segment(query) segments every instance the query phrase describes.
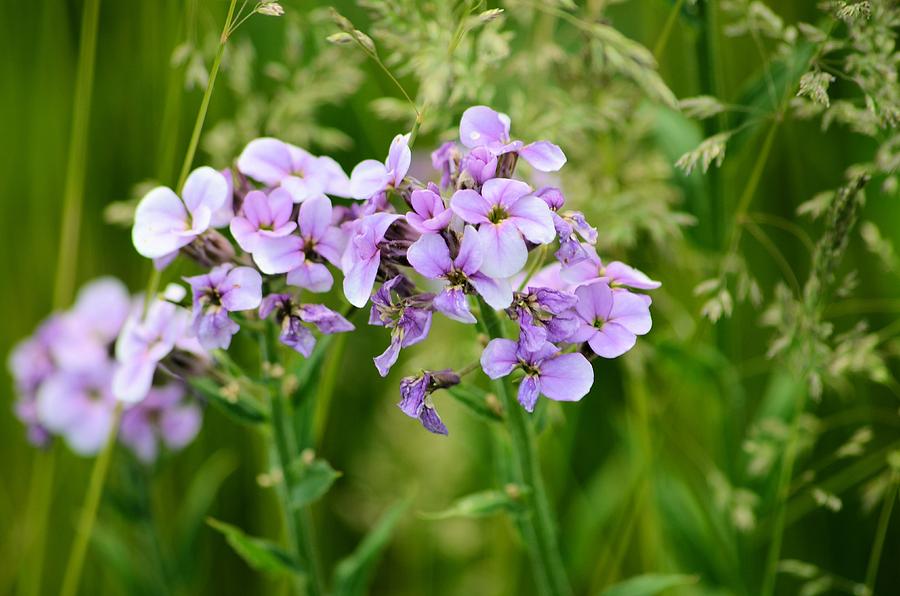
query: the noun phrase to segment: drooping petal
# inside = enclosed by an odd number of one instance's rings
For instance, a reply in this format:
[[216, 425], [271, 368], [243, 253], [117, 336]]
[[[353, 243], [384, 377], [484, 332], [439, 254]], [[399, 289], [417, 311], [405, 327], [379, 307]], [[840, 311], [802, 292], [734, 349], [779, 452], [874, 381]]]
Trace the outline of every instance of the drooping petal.
[[508, 278], [518, 273], [526, 263], [528, 253], [525, 243], [515, 225], [508, 221], [503, 221], [498, 224], [483, 224], [479, 227], [478, 234], [481, 240], [483, 253], [491, 256], [484, 260], [480, 271], [491, 277], [498, 278]]
[[183, 234], [190, 226], [189, 215], [183, 203], [171, 189], [164, 187], [156, 187], [144, 196], [136, 209], [134, 225], [132, 231], [132, 241], [138, 253], [147, 258], [158, 258], [174, 252], [190, 243], [194, 238]]
[[503, 207], [508, 210], [521, 198], [531, 193], [532, 189], [529, 185], [521, 181], [507, 178], [495, 178], [485, 182], [482, 188], [481, 194], [486, 201], [491, 205], [498, 205]]
[[547, 141], [538, 141], [526, 145], [518, 151], [519, 156], [536, 169], [543, 172], [552, 172], [560, 170], [566, 164], [566, 157], [562, 150], [556, 145]]
[[612, 292], [613, 296], [613, 301], [608, 320], [623, 326], [635, 335], [644, 335], [650, 331], [652, 323], [649, 307], [645, 296], [635, 294], [621, 289]]
[[467, 225], [464, 230], [464, 234], [460, 243], [459, 253], [453, 262], [454, 267], [467, 275], [471, 275], [475, 273], [480, 269], [483, 262], [483, 251], [480, 238], [473, 226]]
[[527, 375], [521, 380], [518, 391], [517, 399], [527, 412], [533, 412], [535, 406], [541, 391], [541, 379], [533, 375]]
[[511, 340], [498, 338], [490, 341], [482, 353], [480, 360], [481, 366], [486, 375], [493, 379], [497, 379], [509, 375], [519, 362], [517, 352], [517, 344]]
[[434, 298], [433, 304], [435, 308], [449, 318], [467, 324], [473, 324], [477, 322], [475, 318], [472, 314], [465, 294], [461, 288], [457, 287], [447, 287]]
[[302, 321], [314, 324], [321, 333], [330, 334], [353, 331], [356, 328], [346, 319], [338, 313], [321, 304], [306, 304], [300, 306], [298, 315]]
[[426, 395], [430, 379], [429, 375], [421, 375], [414, 377], [404, 377], [400, 382], [399, 388], [401, 396], [401, 401], [396, 405], [408, 416], [414, 418], [418, 418], [424, 405]]
[[452, 197], [450, 205], [453, 212], [468, 223], [474, 224], [489, 223], [488, 214], [491, 209], [491, 205], [476, 191], [468, 189], [458, 190]]
[[605, 268], [605, 276], [608, 277], [611, 283], [625, 286], [637, 289], [650, 290], [660, 288], [661, 282], [650, 279], [647, 275], [642, 272], [619, 261], [615, 261], [609, 263]]
[[226, 178], [218, 171], [206, 165], [193, 170], [186, 180], [182, 192], [182, 197], [187, 208], [194, 215], [201, 207], [209, 210], [210, 216], [224, 205], [228, 192], [228, 184]]
[[508, 279], [499, 279], [491, 278], [480, 272], [468, 276], [469, 282], [491, 307], [500, 310], [509, 307], [513, 299], [513, 293]]
[[382, 377], [386, 377], [389, 373], [390, 369], [396, 362], [399, 356], [400, 348], [400, 339], [397, 332], [392, 333], [391, 342], [386, 350], [381, 354], [373, 359], [377, 369]]
[[407, 253], [407, 258], [414, 269], [423, 276], [433, 279], [440, 278], [450, 272], [452, 265], [449, 249], [441, 234], [424, 234], [409, 247]]
[[274, 138], [261, 138], [251, 141], [247, 145], [237, 160], [238, 170], [243, 174], [268, 186], [278, 185], [284, 178], [292, 174], [291, 156], [286, 143]]
[[256, 243], [252, 258], [263, 274], [272, 275], [288, 272], [300, 266], [304, 260], [304, 255], [301, 249], [302, 242], [301, 238], [292, 235], [278, 238], [262, 238]]
[[351, 172], [350, 181], [350, 192], [352, 197], [356, 199], [366, 199], [383, 190], [392, 182], [392, 175], [386, 168], [384, 163], [374, 160], [365, 160], [357, 165]]
[[427, 404], [422, 408], [419, 419], [425, 429], [434, 434], [446, 435], [448, 434], [448, 430], [438, 415], [435, 409]]
[[287, 283], [290, 285], [300, 287], [316, 293], [321, 293], [329, 291], [333, 284], [333, 276], [326, 266], [323, 264], [306, 260], [299, 266], [287, 273]]
[[510, 219], [523, 235], [530, 241], [537, 244], [548, 244], [555, 239], [556, 233], [551, 212], [545, 202], [535, 196], [523, 196], [515, 201], [509, 208]]
[[588, 344], [595, 353], [604, 358], [615, 358], [629, 351], [636, 344], [636, 336], [626, 328], [614, 322], [608, 322], [603, 325], [601, 329], [588, 340]]
[[378, 251], [373, 258], [355, 261], [345, 273], [343, 284], [344, 293], [348, 301], [353, 305], [359, 308], [363, 308], [368, 301], [374, 285], [380, 263], [380, 251]]
[[594, 374], [590, 362], [581, 353], [570, 353], [557, 356], [544, 360], [540, 366], [541, 390], [545, 396], [558, 401], [578, 401], [588, 393], [593, 384]]
[[509, 132], [509, 118], [502, 119], [500, 114], [486, 106], [479, 105], [468, 108], [462, 115], [459, 128], [460, 140], [464, 146], [471, 148], [493, 144], [504, 144], [508, 138]]
[[254, 309], [259, 306], [262, 298], [262, 279], [258, 271], [252, 268], [242, 266], [231, 269], [222, 285], [221, 296], [222, 305], [229, 311], [238, 311]]

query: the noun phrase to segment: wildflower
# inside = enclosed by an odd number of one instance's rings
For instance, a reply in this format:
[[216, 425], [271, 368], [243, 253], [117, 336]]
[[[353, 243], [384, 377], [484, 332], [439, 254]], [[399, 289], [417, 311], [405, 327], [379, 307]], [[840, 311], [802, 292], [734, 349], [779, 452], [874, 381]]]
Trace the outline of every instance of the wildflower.
[[438, 415], [430, 398], [430, 394], [437, 389], [449, 387], [459, 384], [459, 376], [449, 369], [439, 371], [422, 371], [419, 375], [403, 378], [400, 382], [400, 388], [401, 400], [397, 405], [406, 415], [419, 420], [425, 429], [432, 433], [445, 435], [449, 432]]
[[240, 214], [232, 219], [230, 223], [230, 230], [232, 235], [242, 249], [247, 252], [253, 253], [264, 239], [280, 238], [291, 234], [298, 225], [291, 219], [293, 204], [291, 196], [285, 189], [277, 188], [267, 194], [261, 191], [252, 191], [248, 193], [243, 202]]
[[187, 399], [184, 387], [179, 383], [171, 383], [164, 386], [152, 388], [145, 400], [130, 407], [123, 413], [119, 435], [119, 439], [143, 462], [152, 463], [158, 456], [160, 444], [173, 451], [179, 450], [190, 444], [199, 432], [202, 421], [201, 409], [195, 401]]
[[460, 166], [463, 173], [468, 175], [479, 186], [483, 185], [486, 181], [496, 176], [498, 162], [498, 158], [487, 147], [479, 146], [471, 150], [463, 159]]
[[208, 350], [219, 348], [227, 349], [231, 342], [231, 338], [240, 328], [229, 316], [230, 312], [254, 309], [260, 305], [262, 279], [257, 271], [248, 267], [234, 267], [228, 263], [212, 269], [208, 274], [185, 278], [193, 290], [193, 329], [202, 346]]
[[432, 164], [435, 169], [441, 172], [441, 178], [440, 185], [443, 189], [449, 187], [453, 179], [458, 173], [461, 157], [459, 149], [453, 141], [448, 141], [443, 144], [436, 150], [431, 155]]
[[588, 244], [583, 244], [582, 246], [586, 259], [563, 268], [561, 274], [563, 278], [575, 285], [590, 283], [597, 280], [606, 280], [611, 287], [626, 287], [644, 290], [658, 289], [662, 283], [651, 279], [644, 273], [619, 261], [613, 261], [604, 266], [594, 247]]
[[411, 161], [411, 152], [408, 145], [410, 137], [410, 133], [395, 136], [390, 146], [388, 156], [383, 163], [376, 160], [366, 160], [358, 164], [351, 173], [350, 180], [350, 193], [353, 198], [360, 199], [366, 199], [385, 191], [390, 188], [398, 188], [409, 169]]
[[[396, 276], [382, 285], [372, 298], [373, 303], [370, 314], [369, 324], [391, 328], [391, 342], [387, 349], [380, 355], [374, 358], [374, 362], [382, 377], [387, 376], [390, 369], [397, 360], [401, 348], [413, 345], [425, 339], [430, 329], [432, 317], [428, 304], [433, 296], [426, 294], [415, 296], [409, 295], [404, 286], [409, 282], [402, 276]], [[394, 300], [394, 294], [398, 295], [397, 301]]]
[[306, 357], [310, 356], [315, 345], [316, 341], [312, 333], [303, 323], [313, 324], [321, 333], [328, 334], [352, 331], [356, 328], [340, 314], [320, 304], [294, 304], [291, 294], [270, 294], [263, 299], [259, 307], [259, 315], [261, 319], [267, 318], [272, 312], [276, 312], [276, 319], [281, 327], [280, 341]]
[[59, 371], [42, 383], [37, 393], [36, 402], [37, 417], [42, 427], [55, 434], [61, 435], [75, 452], [81, 455], [92, 455], [98, 453], [107, 440], [113, 424], [115, 400], [111, 390], [112, 364], [108, 364], [91, 370], [77, 373]]
[[562, 354], [556, 346], [546, 343], [536, 350], [529, 350], [522, 344], [506, 339], [493, 339], [486, 347], [481, 356], [481, 367], [491, 379], [497, 379], [508, 375], [517, 367], [526, 373], [519, 386], [518, 400], [529, 413], [533, 411], [540, 394], [557, 401], [577, 401], [587, 394], [593, 383], [593, 371], [591, 365], [581, 353]]
[[337, 227], [332, 225], [333, 213], [331, 202], [325, 195], [308, 199], [300, 206], [298, 218], [300, 234], [270, 239], [260, 242], [254, 254], [254, 260], [262, 272], [268, 274], [287, 273], [287, 283], [316, 292], [325, 292], [331, 289], [334, 277], [322, 261], [327, 261], [335, 265], [339, 264], [346, 242], [345, 234]]
[[477, 323], [471, 312], [465, 295], [474, 291], [482, 295], [487, 303], [498, 309], [506, 308], [512, 302], [512, 292], [508, 282], [491, 278], [480, 272], [484, 259], [480, 238], [473, 226], [466, 226], [457, 256], [451, 260], [450, 251], [444, 238], [438, 234], [425, 234], [409, 247], [407, 257], [411, 265], [417, 272], [430, 279], [443, 279], [450, 283], [434, 298], [433, 304], [436, 309], [452, 319], [465, 323]]
[[461, 143], [471, 149], [484, 147], [494, 155], [498, 156], [510, 153], [516, 153], [536, 169], [547, 172], [559, 170], [566, 162], [566, 157], [558, 146], [547, 141], [539, 141], [524, 145], [522, 141], [512, 141], [509, 136], [510, 120], [506, 114], [499, 113], [485, 106], [474, 106], [467, 109], [461, 118], [459, 130]]
[[356, 307], [362, 307], [368, 302], [381, 262], [382, 253], [381, 248], [388, 228], [401, 216], [397, 214], [383, 213], [376, 213], [357, 220], [349, 243], [341, 259], [341, 268], [344, 274], [343, 289], [348, 301]]
[[528, 251], [525, 240], [538, 244], [546, 244], [552, 242], [556, 235], [550, 210], [545, 202], [531, 194], [531, 188], [522, 181], [498, 178], [486, 181], [480, 194], [473, 190], [459, 190], [451, 198], [451, 209], [467, 223], [479, 225], [478, 231], [485, 253], [493, 256], [482, 264], [482, 272], [492, 277], [509, 277], [521, 270], [527, 259]]
[[146, 396], [150, 389], [157, 366], [175, 347], [186, 335], [189, 327], [189, 313], [184, 309], [172, 303], [157, 299], [148, 307], [145, 318], [141, 304], [136, 305], [121, 331], [115, 346], [115, 358], [118, 363], [112, 379], [112, 391], [116, 398], [127, 403], [138, 402]]
[[345, 197], [349, 196], [349, 180], [340, 165], [328, 156], [317, 157], [298, 147], [273, 138], [264, 137], [250, 141], [237, 160], [237, 167], [241, 173], [270, 187], [280, 186], [290, 193], [294, 203], [301, 203], [310, 198], [325, 194]]
[[221, 173], [209, 167], [201, 167], [193, 171], [185, 182], [181, 198], [170, 188], [160, 186], [147, 193], [141, 200], [137, 208], [132, 233], [132, 241], [138, 253], [148, 258], [162, 258], [165, 264], [172, 259], [179, 249], [191, 243], [210, 227], [213, 213], [222, 207], [228, 195], [228, 185]]
[[529, 287], [527, 292], [521, 293], [517, 292], [512, 305], [507, 311], [511, 318], [520, 324], [520, 341], [526, 349], [537, 350], [547, 342], [557, 343], [565, 341], [572, 335], [578, 326], [578, 320], [573, 309], [579, 300], [572, 294], [544, 287]]
[[407, 212], [406, 221], [417, 231], [423, 234], [440, 232], [449, 226], [453, 213], [451, 209], [447, 208], [437, 188], [433, 183], [429, 183], [428, 188], [414, 190], [411, 194], [410, 201], [413, 211]]
[[629, 350], [636, 344], [636, 336], [648, 333], [652, 324], [649, 308], [651, 300], [649, 296], [636, 294], [626, 291], [614, 291], [605, 279], [586, 285], [579, 286], [575, 291], [578, 301], [575, 309], [580, 321], [579, 327], [567, 341], [575, 343], [586, 342], [597, 355], [606, 358], [616, 358]]

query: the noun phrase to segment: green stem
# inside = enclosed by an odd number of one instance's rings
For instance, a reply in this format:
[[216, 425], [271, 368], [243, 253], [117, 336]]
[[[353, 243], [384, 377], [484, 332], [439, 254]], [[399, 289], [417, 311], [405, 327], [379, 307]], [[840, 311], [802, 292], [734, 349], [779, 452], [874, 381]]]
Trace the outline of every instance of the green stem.
[[95, 461], [92, 470], [85, 499], [84, 505], [79, 521], [77, 531], [64, 575], [60, 596], [75, 596], [78, 589], [89, 542], [93, 529], [107, 473], [116, 441], [122, 410], [122, 402], [118, 402], [115, 408], [113, 422], [105, 446]]
[[[294, 489], [300, 482], [294, 462], [299, 453], [293, 428], [290, 407], [282, 389], [280, 378], [267, 377], [271, 403], [271, 429], [275, 448], [283, 478], [279, 493], [281, 499], [290, 550], [299, 560], [305, 562], [309, 580], [304, 582], [298, 582], [298, 593], [313, 596], [317, 596], [323, 593], [322, 580], [313, 540], [312, 521], [309, 507], [295, 508], [290, 501]], [[260, 344], [263, 361], [268, 363], [270, 372], [275, 367], [281, 366], [277, 355], [277, 329], [271, 324]]]
[[679, 14], [684, 3], [684, 0], [677, 0], [670, 11], [661, 33], [660, 34], [654, 47], [653, 54], [655, 59], [659, 61], [662, 52], [665, 48], [667, 44], [673, 28]]
[[881, 558], [882, 551], [884, 544], [894, 504], [897, 499], [898, 485], [898, 478], [895, 471], [892, 475], [890, 486], [886, 492], [885, 498], [880, 515], [875, 538], [872, 548], [867, 568], [865, 583], [866, 587], [866, 594], [874, 594], [874, 590]]
[[[94, 74], [100, 0], [88, 0], [83, 7], [73, 106], [73, 115], [70, 133], [65, 183], [63, 195], [62, 222], [54, 285], [53, 302], [55, 311], [64, 308], [72, 300], [78, 253], [78, 249], [86, 167], [87, 142]], [[29, 532], [34, 538], [34, 548], [26, 575], [23, 593], [36, 596], [41, 592], [49, 510], [51, 505], [56, 463], [56, 449], [35, 457], [32, 484], [27, 515]]]
[[[537, 456], [536, 443], [532, 427], [525, 412], [514, 395], [507, 377], [495, 380], [495, 389], [504, 406], [508, 430], [510, 434], [514, 461], [520, 481], [531, 489], [532, 513], [519, 521], [538, 581], [544, 585], [544, 592], [554, 596], [572, 594], [558, 545], [555, 525], [543, 481]], [[503, 337], [501, 322], [494, 310], [479, 297], [481, 317], [488, 335], [493, 339]]]

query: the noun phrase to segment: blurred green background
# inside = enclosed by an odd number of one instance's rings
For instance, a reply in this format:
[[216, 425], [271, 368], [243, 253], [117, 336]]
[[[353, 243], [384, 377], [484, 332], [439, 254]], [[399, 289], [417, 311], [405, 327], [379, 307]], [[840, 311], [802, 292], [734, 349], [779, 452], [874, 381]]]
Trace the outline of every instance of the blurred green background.
[[[542, 412], [541, 455], [548, 488], [558, 514], [563, 552], [577, 594], [597, 594], [616, 581], [647, 572], [697, 575], [684, 594], [759, 594], [773, 526], [777, 465], [784, 446], [791, 372], [785, 361], [764, 356], [776, 331], [759, 322], [777, 283], [794, 274], [802, 284], [810, 270], [810, 255], [799, 236], [820, 237], [823, 224], [796, 215], [797, 207], [821, 191], [839, 187], [850, 164], [870, 161], [893, 129], [867, 135], [788, 117], [776, 131], [748, 212], [770, 216], [763, 241], [744, 233], [737, 249], [762, 292], [762, 304], [737, 301], [732, 317], [713, 325], [699, 314], [708, 297], [694, 295], [694, 287], [717, 272], [769, 124], [744, 127], [729, 144], [723, 167], [685, 177], [672, 164], [712, 133], [740, 124], [741, 112], [696, 123], [669, 106], [656, 82], [607, 60], [598, 68], [595, 42], [559, 12], [610, 25], [658, 54], [660, 78], [678, 98], [716, 94], [724, 103], [770, 107], [764, 64], [781, 51], [777, 42], [724, 35], [729, 18], [719, 2], [589, 1], [584, 4], [505, 2], [506, 15], [464, 47], [451, 75], [440, 72], [445, 46], [426, 49], [458, 5], [444, 2], [332, 3], [372, 36], [405, 85], [429, 106], [416, 148], [425, 160], [468, 104], [487, 103], [512, 115], [514, 136], [552, 139], [571, 156], [562, 186], [600, 231], [602, 256], [627, 260], [664, 284], [654, 298], [654, 329], [626, 358], [595, 363], [596, 387], [580, 404], [550, 405]], [[389, 341], [380, 328], [366, 328], [349, 338], [336, 366], [336, 386], [320, 428], [319, 453], [344, 475], [314, 510], [316, 530], [327, 567], [348, 553], [389, 505], [408, 495], [413, 501], [375, 573], [371, 590], [375, 594], [529, 594], [533, 588], [526, 558], [506, 517], [429, 521], [416, 514], [444, 509], [458, 496], [496, 486], [494, 430], [446, 396], [436, 396], [450, 437], [431, 436], [396, 410], [398, 379], [421, 367], [464, 366], [480, 351], [471, 330], [437, 319], [431, 340], [406, 352], [389, 379], [380, 379], [370, 361]], [[817, 580], [822, 593], [846, 593], [864, 580], [881, 508], [879, 497], [894, 480], [885, 458], [900, 440], [896, 375], [900, 285], [887, 247], [900, 241], [900, 211], [896, 189], [876, 174], [861, 213], [881, 234], [880, 254], [855, 231], [840, 272], [858, 272], [854, 298], [835, 298], [826, 313], [839, 333], [866, 319], [876, 332], [877, 358], [834, 369], [821, 401], [811, 401], [788, 505], [783, 557], [814, 565], [779, 574], [778, 593], [793, 594]], [[77, 272], [79, 283], [107, 273], [122, 278], [134, 292], [144, 287], [150, 266], [132, 250], [127, 228], [104, 222], [107, 205], [134, 197], [142, 180], [173, 185], [202, 93], [203, 76], [227, 9], [225, 0], [106, 0], [101, 5]], [[285, 586], [249, 570], [214, 531], [202, 526], [196, 548], [181, 554], [172, 546], [198, 483], [210, 489], [208, 514], [259, 535], [280, 536], [278, 501], [256, 478], [267, 470], [266, 441], [257, 433], [208, 408], [202, 433], [189, 448], [145, 470], [117, 451], [81, 594], [129, 593], [131, 580], [158, 594], [161, 569], [177, 569], [180, 594], [271, 594]], [[411, 124], [391, 80], [354, 48], [330, 46], [324, 38], [337, 30], [317, 9], [333, 4], [285, 0], [286, 18], [253, 17], [233, 36], [195, 163], [225, 166], [247, 140], [263, 131], [337, 158], [348, 172], [360, 159], [382, 157], [392, 136]], [[0, 355], [51, 311], [82, 1], [1, 1], [0, 50], [0, 252], [5, 258], [0, 306]], [[11, 412], [11, 384], [5, 376], [0, 391], [6, 414], [0, 417], [0, 594], [31, 584], [24, 562], [35, 541], [27, 523], [34, 470], [42, 461]], [[56, 593], [91, 464], [59, 446], [42, 576], [43, 594]], [[900, 591], [900, 537], [894, 522], [889, 525], [875, 593]], [[815, 0], [771, 1], [770, 6], [787, 24], [824, 20]], [[863, 428], [873, 435], [848, 457], [839, 450]], [[796, 89], [798, 77], [775, 68], [774, 84]], [[392, 43], [390, 35], [406, 36], [416, 67]], [[407, 14], [407, 30], [378, 10]], [[840, 80], [831, 92], [852, 97], [854, 89]], [[840, 499], [835, 508], [821, 494]]]

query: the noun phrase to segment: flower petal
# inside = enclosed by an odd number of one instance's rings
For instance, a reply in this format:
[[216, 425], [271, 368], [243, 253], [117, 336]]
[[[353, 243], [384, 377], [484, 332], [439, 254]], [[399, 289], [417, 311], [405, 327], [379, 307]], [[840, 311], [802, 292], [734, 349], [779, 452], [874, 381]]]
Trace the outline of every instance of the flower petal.
[[509, 208], [510, 219], [524, 236], [530, 241], [537, 244], [547, 244], [555, 240], [556, 234], [551, 211], [545, 202], [536, 196], [524, 196], [516, 200]]
[[394, 137], [390, 146], [388, 156], [385, 163], [386, 168], [392, 175], [391, 183], [395, 186], [399, 186], [409, 169], [411, 161], [411, 152], [408, 145], [411, 134], [399, 134]]
[[480, 272], [468, 276], [469, 282], [491, 307], [499, 310], [509, 307], [512, 302], [513, 296], [512, 289], [508, 279], [495, 279], [487, 276]]
[[333, 277], [331, 273], [325, 265], [305, 260], [300, 266], [287, 273], [287, 283], [290, 285], [300, 287], [316, 293], [321, 293], [329, 291], [333, 284]]
[[452, 211], [466, 222], [473, 224], [488, 223], [489, 221], [487, 216], [490, 211], [491, 206], [477, 191], [467, 189], [457, 191], [452, 197], [450, 204]]
[[605, 269], [605, 274], [612, 283], [637, 289], [650, 290], [660, 288], [661, 282], [650, 279], [648, 276], [639, 270], [618, 261], [608, 263]]
[[509, 131], [509, 121], [508, 117], [504, 120], [499, 113], [485, 106], [478, 105], [468, 108], [462, 115], [459, 128], [460, 140], [465, 147], [472, 148], [493, 143], [502, 144], [508, 139]]
[[452, 267], [449, 249], [443, 237], [438, 234], [424, 234], [409, 247], [407, 253], [407, 258], [414, 269], [423, 276], [433, 279], [439, 278], [449, 273]]
[[249, 142], [237, 160], [237, 167], [242, 174], [269, 186], [278, 185], [283, 179], [292, 174], [292, 165], [290, 152], [286, 143], [274, 138], [259, 138]]
[[354, 261], [346, 273], [343, 282], [343, 289], [346, 297], [351, 304], [359, 308], [363, 308], [370, 298], [377, 274], [380, 263], [380, 250], [371, 259]]
[[625, 290], [618, 289], [612, 292], [613, 296], [613, 302], [608, 320], [623, 326], [635, 335], [643, 335], [649, 332], [652, 326], [652, 321], [646, 296], [634, 294]]
[[468, 275], [474, 274], [480, 269], [483, 262], [483, 251], [480, 238], [472, 225], [466, 225], [460, 245], [459, 252], [456, 258], [453, 262], [454, 267]]
[[493, 339], [488, 344], [482, 353], [480, 360], [481, 367], [487, 376], [493, 379], [497, 379], [509, 375], [519, 362], [517, 352], [517, 345], [514, 341], [506, 339]]
[[356, 199], [366, 199], [383, 190], [392, 182], [392, 176], [383, 163], [375, 160], [365, 160], [357, 165], [351, 172], [350, 181], [350, 192], [352, 197]]
[[581, 353], [570, 353], [560, 355], [543, 361], [540, 366], [541, 390], [543, 394], [549, 398], [559, 401], [578, 401], [588, 393], [593, 385], [594, 377], [593, 369], [589, 361]]
[[498, 278], [505, 278], [510, 277], [518, 273], [526, 263], [528, 252], [524, 241], [515, 225], [508, 221], [504, 221], [498, 224], [482, 224], [478, 231], [484, 253], [491, 257], [483, 261], [480, 271], [491, 277]]
[[221, 303], [228, 311], [238, 311], [256, 309], [260, 304], [262, 297], [262, 279], [258, 271], [253, 268], [241, 266], [230, 270], [221, 288]]
[[529, 412], [533, 412], [541, 390], [541, 383], [540, 379], [532, 375], [528, 375], [521, 380], [519, 387], [517, 397], [520, 404]]
[[636, 336], [626, 328], [614, 322], [608, 322], [592, 337], [588, 341], [589, 345], [594, 352], [600, 356], [606, 358], [615, 358], [629, 351], [636, 344]]
[[302, 240], [297, 236], [290, 236], [276, 238], [260, 238], [255, 247], [253, 254], [254, 261], [262, 273], [269, 275], [284, 273], [297, 268], [304, 260], [304, 255], [301, 249]]
[[533, 167], [538, 170], [544, 172], [552, 172], [560, 170], [566, 162], [566, 157], [562, 150], [556, 145], [547, 141], [537, 141], [524, 146], [519, 152], [519, 156], [529, 163]]
[[155, 258], [162, 257], [176, 251], [191, 242], [194, 238], [182, 234], [189, 228], [189, 215], [183, 203], [173, 191], [166, 187], [157, 187], [146, 194], [141, 200], [136, 210], [134, 224], [132, 231], [132, 241], [138, 253], [147, 258]]
[[590, 325], [599, 320], [605, 321], [609, 319], [609, 315], [613, 302], [613, 292], [605, 281], [600, 281], [587, 285], [579, 286], [575, 291], [578, 302], [575, 307], [577, 314]]
[[206, 165], [193, 170], [186, 180], [182, 192], [182, 197], [188, 210], [193, 214], [203, 207], [209, 210], [210, 216], [224, 204], [228, 194], [228, 184], [226, 178], [218, 171]]
[[473, 324], [478, 322], [472, 314], [465, 294], [461, 288], [457, 287], [447, 287], [434, 298], [433, 304], [435, 308], [449, 318], [462, 323]]
[[485, 200], [491, 205], [499, 205], [508, 210], [521, 198], [531, 193], [532, 189], [529, 185], [521, 181], [507, 178], [495, 178], [484, 182], [481, 193]]

